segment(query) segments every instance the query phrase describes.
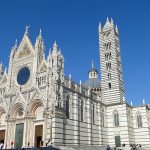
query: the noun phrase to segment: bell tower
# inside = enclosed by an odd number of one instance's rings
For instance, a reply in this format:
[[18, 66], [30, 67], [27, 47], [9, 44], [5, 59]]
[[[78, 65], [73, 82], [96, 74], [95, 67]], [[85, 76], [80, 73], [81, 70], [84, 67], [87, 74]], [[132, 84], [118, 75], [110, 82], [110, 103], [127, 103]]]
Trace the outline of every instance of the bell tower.
[[99, 45], [100, 51], [101, 77], [101, 81], [102, 95], [103, 101], [107, 104], [119, 103], [123, 102], [124, 92], [124, 86], [122, 74], [121, 56], [120, 49], [119, 34], [117, 26], [115, 27], [113, 20], [112, 21], [112, 18], [110, 22], [108, 18], [107, 19], [105, 24], [103, 28], [100, 23], [99, 26]]

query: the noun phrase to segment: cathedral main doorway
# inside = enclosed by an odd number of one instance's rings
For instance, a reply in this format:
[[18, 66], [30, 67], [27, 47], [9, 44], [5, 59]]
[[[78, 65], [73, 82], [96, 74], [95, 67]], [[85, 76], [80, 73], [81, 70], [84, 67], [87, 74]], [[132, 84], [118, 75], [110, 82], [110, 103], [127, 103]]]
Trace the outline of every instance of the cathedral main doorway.
[[5, 130], [0, 130], [0, 143], [4, 143], [5, 137]]
[[115, 136], [115, 146], [117, 147], [121, 147], [121, 143], [120, 136]]
[[24, 123], [20, 123], [22, 124], [16, 124], [15, 137], [15, 142], [14, 145], [15, 143], [15, 148], [22, 148], [23, 140], [23, 135], [24, 127]]
[[37, 147], [41, 147], [43, 144], [42, 138], [43, 132], [43, 125], [36, 125], [35, 128], [35, 142], [34, 146]]

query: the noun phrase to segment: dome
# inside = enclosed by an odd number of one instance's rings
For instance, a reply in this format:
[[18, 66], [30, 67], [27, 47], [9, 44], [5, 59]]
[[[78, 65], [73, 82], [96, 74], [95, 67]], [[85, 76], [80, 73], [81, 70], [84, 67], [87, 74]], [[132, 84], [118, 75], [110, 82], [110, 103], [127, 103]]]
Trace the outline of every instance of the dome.
[[90, 88], [88, 87], [93, 88], [100, 88], [101, 87], [101, 83], [99, 79], [90, 79], [86, 81], [83, 85], [85, 88]]

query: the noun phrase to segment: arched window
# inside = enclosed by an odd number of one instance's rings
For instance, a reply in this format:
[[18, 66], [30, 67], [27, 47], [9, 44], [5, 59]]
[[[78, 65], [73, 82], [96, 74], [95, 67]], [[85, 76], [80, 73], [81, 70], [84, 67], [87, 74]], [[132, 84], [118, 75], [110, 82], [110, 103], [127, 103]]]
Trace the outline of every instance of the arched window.
[[137, 124], [138, 128], [142, 128], [143, 127], [142, 122], [142, 116], [140, 112], [137, 112]]
[[69, 118], [69, 96], [67, 96], [66, 99], [66, 118]]
[[114, 118], [114, 126], [117, 127], [119, 126], [119, 116], [118, 111], [115, 110], [113, 114]]
[[108, 86], [110, 90], [111, 88], [111, 83], [108, 83]]

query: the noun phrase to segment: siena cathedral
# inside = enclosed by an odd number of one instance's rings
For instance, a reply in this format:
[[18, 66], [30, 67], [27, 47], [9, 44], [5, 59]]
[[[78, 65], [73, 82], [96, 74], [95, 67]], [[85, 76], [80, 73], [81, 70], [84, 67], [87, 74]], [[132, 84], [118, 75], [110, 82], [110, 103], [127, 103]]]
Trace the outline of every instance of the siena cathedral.
[[146, 149], [150, 149], [150, 105], [146, 105], [143, 101], [143, 105], [139, 106], [135, 106], [128, 104], [125, 98], [123, 77], [122, 72], [121, 55], [119, 37], [119, 32], [117, 27], [111, 18], [109, 21], [108, 17], [104, 26], [99, 25], [98, 30], [99, 38], [100, 60], [100, 65], [101, 79], [98, 78], [98, 72], [95, 68], [93, 62], [91, 68], [88, 73], [87, 77], [90, 79], [83, 83], [76, 83], [71, 78], [71, 74], [68, 78], [64, 74], [64, 57], [55, 41], [46, 59], [45, 57], [44, 44], [41, 31], [37, 37], [35, 44], [31, 43], [28, 32], [28, 26], [20, 43], [13, 46], [10, 53], [8, 71], [0, 63], [0, 142], [6, 144], [8, 149], [12, 147], [16, 148], [27, 147], [39, 147], [51, 145], [56, 146], [80, 146], [84, 147], [89, 146], [102, 147], [108, 144], [112, 147], [119, 147], [123, 144], [129, 145], [132, 144], [139, 144]]

